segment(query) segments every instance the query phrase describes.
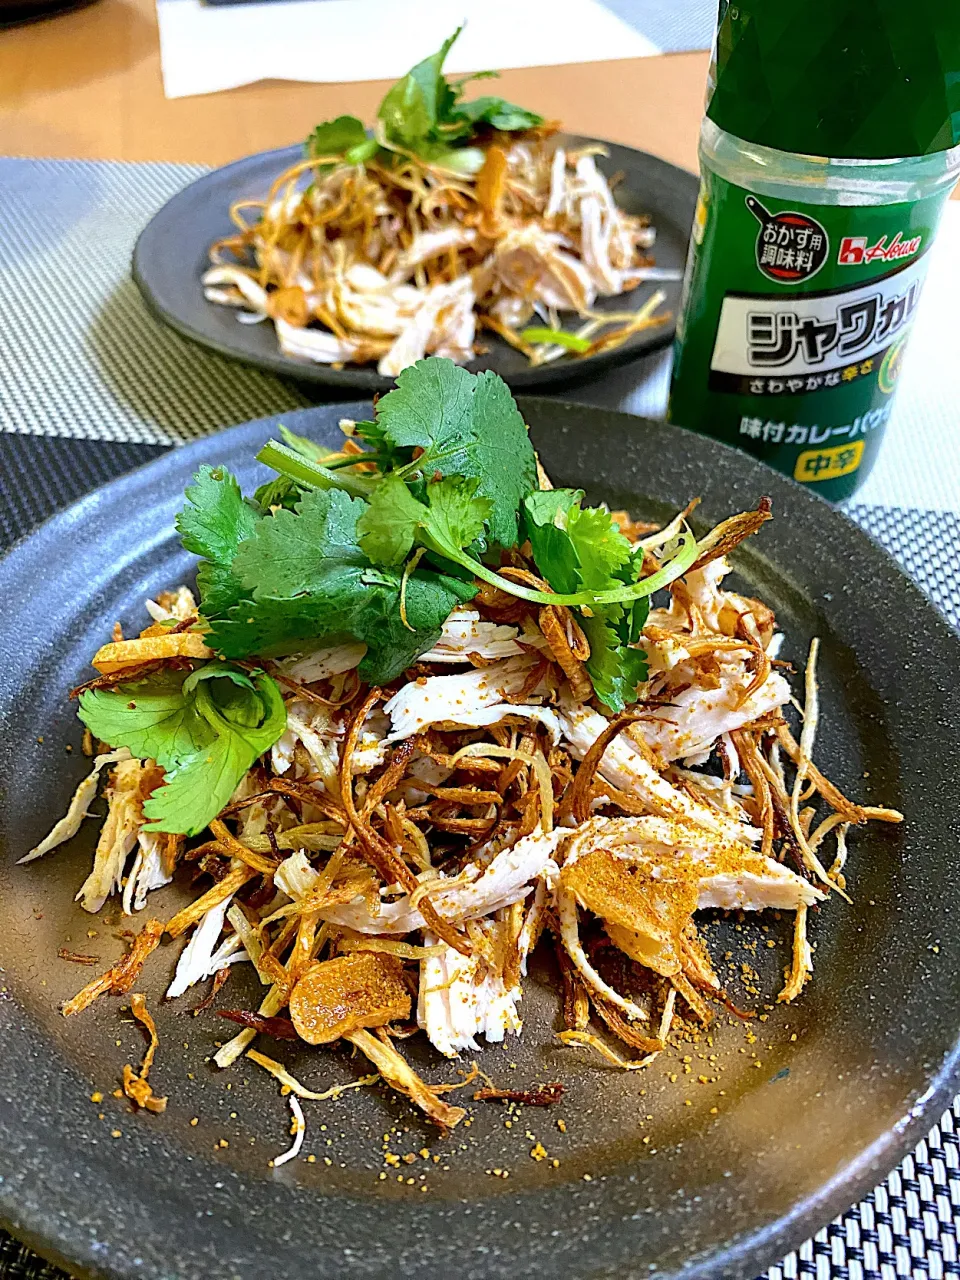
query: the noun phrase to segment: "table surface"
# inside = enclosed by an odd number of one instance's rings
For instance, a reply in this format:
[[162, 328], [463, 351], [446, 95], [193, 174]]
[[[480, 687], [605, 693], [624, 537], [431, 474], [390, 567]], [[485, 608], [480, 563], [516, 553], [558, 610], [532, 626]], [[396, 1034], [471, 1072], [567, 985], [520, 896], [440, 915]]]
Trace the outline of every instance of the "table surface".
[[[0, 33], [0, 154], [88, 159], [181, 161], [218, 165], [253, 152], [298, 141], [320, 120], [346, 112], [370, 119], [387, 86], [386, 82], [317, 85], [272, 81], [215, 94], [168, 101], [163, 97], [155, 0], [101, 0], [90, 8]], [[500, 80], [504, 97], [530, 105], [574, 131], [640, 147], [690, 169], [696, 168], [696, 143], [709, 56], [699, 52], [600, 63], [508, 70]]]

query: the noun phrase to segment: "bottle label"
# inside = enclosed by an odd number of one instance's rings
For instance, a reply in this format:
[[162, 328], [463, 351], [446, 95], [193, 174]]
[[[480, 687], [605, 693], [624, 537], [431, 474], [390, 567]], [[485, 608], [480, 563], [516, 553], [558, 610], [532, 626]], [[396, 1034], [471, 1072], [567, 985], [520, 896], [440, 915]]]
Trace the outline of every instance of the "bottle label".
[[872, 464], [890, 414], [906, 341], [922, 291], [931, 246], [947, 192], [911, 203], [876, 206], [810, 204], [751, 193], [705, 167], [689, 256], [677, 336], [669, 419], [739, 446], [834, 500], [849, 495]]

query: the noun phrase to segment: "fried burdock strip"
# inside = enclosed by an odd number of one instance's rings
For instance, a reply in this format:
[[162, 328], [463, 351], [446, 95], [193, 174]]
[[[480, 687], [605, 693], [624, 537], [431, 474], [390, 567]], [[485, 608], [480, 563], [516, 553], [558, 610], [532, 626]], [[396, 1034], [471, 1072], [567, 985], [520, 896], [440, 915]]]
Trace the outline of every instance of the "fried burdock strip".
[[635, 711], [625, 711], [613, 718], [591, 746], [581, 762], [562, 806], [562, 813], [571, 815], [578, 826], [590, 818], [593, 784], [604, 755], [611, 742], [626, 728], [640, 718], [643, 713]]
[[148, 1079], [149, 1074], [159, 1042], [155, 1022], [146, 1005], [146, 998], [141, 993], [134, 993], [131, 997], [131, 1011], [136, 1019], [141, 1022], [148, 1035], [149, 1042], [138, 1074], [130, 1064], [125, 1064], [122, 1073], [123, 1091], [138, 1107], [154, 1113], [161, 1113], [166, 1109], [168, 1098], [155, 1095]]
[[[904, 815], [898, 810], [882, 807], [864, 806], [850, 800], [809, 760], [806, 767], [806, 775], [815, 786], [817, 791], [826, 803], [839, 814], [844, 822], [859, 825], [871, 820], [897, 824], [904, 820]], [[801, 754], [800, 747], [786, 723], [781, 721], [776, 728], [777, 739], [793, 763], [798, 764]]]
[[511, 1102], [534, 1107], [548, 1107], [560, 1102], [565, 1090], [563, 1084], [557, 1080], [531, 1089], [502, 1089], [492, 1086], [485, 1086], [473, 1094], [474, 1101], [496, 1101]]
[[763, 829], [761, 852], [764, 856], [772, 856], [775, 831], [775, 812], [770, 783], [764, 770], [759, 748], [753, 734], [745, 729], [732, 731], [731, 737], [742, 767], [754, 789], [754, 801], [757, 811], [757, 818]]
[[231, 833], [221, 819], [215, 817], [208, 826], [224, 854], [238, 860], [254, 871], [264, 875], [273, 875], [279, 864], [275, 859], [256, 853], [249, 849]]
[[768, 497], [762, 497], [755, 510], [740, 513], [718, 524], [700, 543], [700, 555], [686, 574], [693, 573], [720, 557], [729, 555], [740, 543], [757, 532], [763, 524], [772, 519], [772, 503]]
[[147, 958], [159, 944], [164, 931], [163, 921], [155, 919], [149, 919], [138, 934], [134, 937], [130, 948], [122, 958], [98, 977], [93, 980], [62, 1006], [61, 1012], [65, 1018], [82, 1011], [104, 994], [122, 995], [127, 993], [135, 983]]
[[[397, 883], [410, 894], [416, 890], [419, 883], [416, 876], [393, 846], [370, 825], [366, 811], [362, 814], [357, 810], [353, 793], [353, 759], [364, 723], [371, 710], [383, 696], [381, 689], [375, 688], [370, 690], [351, 720], [341, 756], [341, 800], [350, 823], [366, 859], [377, 872], [385, 884]], [[461, 954], [470, 955], [469, 944], [462, 934], [440, 916], [431, 903], [425, 902], [422, 908], [423, 917], [433, 932]]]
[[384, 1031], [378, 1037], [363, 1029], [351, 1033], [344, 1037], [365, 1055], [377, 1069], [384, 1080], [395, 1089], [405, 1094], [432, 1120], [443, 1130], [453, 1129], [465, 1116], [467, 1112], [462, 1108], [452, 1106], [440, 1099], [413, 1070], [392, 1044]]

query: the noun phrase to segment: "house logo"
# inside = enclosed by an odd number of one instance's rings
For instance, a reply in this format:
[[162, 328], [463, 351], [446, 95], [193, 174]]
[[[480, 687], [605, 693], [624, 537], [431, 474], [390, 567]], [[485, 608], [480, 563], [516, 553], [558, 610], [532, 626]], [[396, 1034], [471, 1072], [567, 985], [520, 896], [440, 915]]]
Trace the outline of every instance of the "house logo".
[[875, 262], [885, 263], [902, 260], [913, 256], [919, 252], [923, 238], [921, 234], [908, 239], [903, 239], [902, 233], [898, 231], [889, 244], [887, 235], [881, 236], [879, 240], [870, 245], [868, 236], [848, 236], [841, 239], [838, 252], [837, 263], [842, 266], [854, 266], [869, 265]]

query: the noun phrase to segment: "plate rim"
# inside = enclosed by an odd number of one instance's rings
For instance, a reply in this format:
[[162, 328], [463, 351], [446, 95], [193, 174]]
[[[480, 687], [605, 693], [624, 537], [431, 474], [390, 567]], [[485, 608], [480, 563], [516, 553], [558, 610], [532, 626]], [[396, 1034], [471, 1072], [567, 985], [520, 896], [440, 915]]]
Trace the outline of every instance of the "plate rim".
[[[387, 391], [396, 381], [368, 366], [346, 366], [340, 370], [314, 362], [296, 360], [277, 351], [255, 358], [182, 319], [159, 302], [146, 277], [143, 264], [151, 240], [179, 202], [200, 185], [212, 179], [271, 157], [294, 159], [303, 149], [299, 143], [249, 154], [200, 174], [163, 203], [138, 234], [131, 256], [131, 276], [151, 316], [181, 336], [227, 359], [298, 382], [369, 394]], [[649, 342], [639, 349], [603, 351], [583, 362], [557, 362], [540, 370], [525, 369], [505, 377], [509, 385], [521, 392], [529, 388], [534, 395], [539, 388], [558, 388], [592, 380], [594, 376], [660, 351], [674, 342], [676, 316], [651, 334]], [[676, 174], [689, 183], [691, 211], [695, 205], [699, 182], [698, 175], [657, 155], [626, 144], [563, 131], [560, 136], [586, 143], [597, 143], [627, 151]]]
[[[726, 1243], [719, 1251], [697, 1257], [684, 1266], [662, 1274], [674, 1280], [716, 1280], [730, 1276], [749, 1276], [786, 1255], [879, 1184], [935, 1125], [960, 1087], [960, 1026], [952, 1047], [940, 1061], [921, 1097], [909, 1107], [904, 1116], [844, 1164], [835, 1175], [768, 1225]], [[274, 423], [281, 416], [295, 425], [321, 413], [368, 412], [368, 400], [318, 405], [259, 418], [171, 449], [95, 489], [53, 515], [16, 542], [0, 558], [0, 584], [28, 545], [55, 536], [60, 526], [65, 529], [92, 508], [108, 503], [125, 490], [151, 483], [153, 474], [184, 463], [194, 468], [211, 449]], [[922, 607], [933, 627], [960, 658], [960, 635], [887, 550], [839, 508], [732, 447], [678, 427], [669, 429], [682, 432], [689, 446], [736, 457], [746, 470], [776, 489], [803, 495], [850, 540], [861, 540], [917, 606]], [[0, 1224], [41, 1255], [81, 1276], [133, 1277], [133, 1273], [95, 1264], [103, 1254], [77, 1224], [74, 1237], [68, 1232], [51, 1233], [40, 1209], [25, 1215], [16, 1211], [21, 1197], [14, 1178], [0, 1179]], [[662, 422], [595, 406], [541, 396], [517, 396], [521, 411], [538, 406], [566, 415], [591, 413], [621, 420], [636, 429], [665, 426]], [[0, 1124], [0, 1149], [10, 1144], [7, 1128]], [[35, 1173], [35, 1185], [43, 1180]]]

